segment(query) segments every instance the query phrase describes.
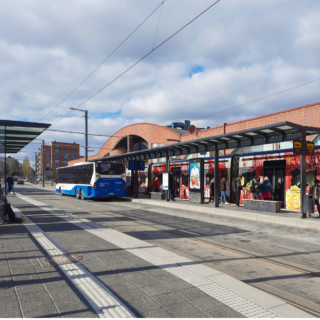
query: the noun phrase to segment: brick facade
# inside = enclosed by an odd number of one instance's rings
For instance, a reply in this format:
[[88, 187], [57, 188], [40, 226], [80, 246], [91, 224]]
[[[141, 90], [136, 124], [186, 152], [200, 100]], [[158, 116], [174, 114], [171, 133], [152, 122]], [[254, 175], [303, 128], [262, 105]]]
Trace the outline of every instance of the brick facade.
[[[140, 136], [148, 142], [148, 148], [151, 148], [152, 143], [160, 143], [164, 145], [176, 143], [165, 139], [174, 139], [184, 141], [188, 141], [196, 139], [224, 134], [267, 125], [284, 121], [288, 121], [305, 126], [320, 127], [320, 102], [282, 111], [262, 116], [228, 124], [226, 123], [217, 127], [199, 131], [198, 133], [179, 135], [168, 128], [153, 124], [147, 123], [139, 123], [125, 127], [116, 132], [113, 137], [109, 138], [98, 153], [97, 155], [91, 156], [88, 159], [93, 159], [100, 158], [108, 154], [112, 155], [126, 152], [124, 150], [114, 150], [120, 138], [130, 135], [135, 135]], [[84, 160], [80, 159], [76, 161], [70, 161], [69, 165]], [[316, 136], [308, 136], [307, 140], [313, 140]], [[230, 154], [233, 150], [226, 150], [226, 154]]]
[[[52, 163], [53, 165], [53, 177], [56, 168], [59, 167], [67, 166], [69, 161], [72, 161], [72, 158], [79, 159], [79, 152], [80, 148], [79, 144], [73, 143], [68, 143], [58, 142], [54, 141], [49, 144], [44, 146], [44, 168], [52, 170]], [[37, 156], [37, 174], [42, 176], [42, 170], [43, 150], [41, 145], [39, 152]]]

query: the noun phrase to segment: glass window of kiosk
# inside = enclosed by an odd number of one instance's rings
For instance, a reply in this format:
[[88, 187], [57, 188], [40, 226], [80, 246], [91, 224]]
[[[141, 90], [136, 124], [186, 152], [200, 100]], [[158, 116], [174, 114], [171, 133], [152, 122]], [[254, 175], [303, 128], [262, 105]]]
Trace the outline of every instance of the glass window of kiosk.
[[[293, 186], [295, 185], [300, 188], [300, 169], [296, 169], [290, 172], [292, 176], [291, 179], [291, 186]], [[306, 186], [311, 186], [316, 178], [316, 169], [314, 170], [312, 170], [306, 173]]]
[[186, 176], [183, 172], [182, 175], [182, 185], [185, 185], [183, 186], [188, 187], [189, 185], [189, 172]]
[[151, 188], [152, 188], [155, 178], [158, 177], [159, 185], [160, 187], [162, 184], [162, 172], [153, 172], [151, 176], [152, 177], [151, 184]]
[[146, 176], [145, 172], [143, 171], [139, 171], [139, 176], [138, 180], [139, 178], [139, 183], [142, 184], [146, 184], [147, 177]]

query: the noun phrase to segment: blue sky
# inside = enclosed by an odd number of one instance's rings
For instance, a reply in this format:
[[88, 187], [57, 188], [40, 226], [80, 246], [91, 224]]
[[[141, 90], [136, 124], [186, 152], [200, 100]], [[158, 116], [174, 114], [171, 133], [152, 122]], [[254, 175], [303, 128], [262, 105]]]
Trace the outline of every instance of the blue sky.
[[[316, 0], [293, 1], [289, 0], [223, 0], [123, 76], [80, 107], [89, 111], [89, 132], [110, 135], [126, 125], [138, 122], [150, 122], [160, 124], [170, 121], [181, 121], [188, 119], [200, 126], [215, 126], [320, 101], [320, 82], [315, 83], [238, 109], [209, 117], [207, 115], [320, 78], [320, 61], [318, 57], [320, 50], [320, 2]], [[90, 0], [76, 1], [9, 0], [1, 2], [0, 21], [0, 109], [3, 118], [30, 121], [39, 121], [45, 116], [43, 122], [53, 123], [107, 84], [152, 49], [159, 18], [160, 9], [109, 59], [87, 80], [57, 108], [46, 116], [49, 111], [57, 105], [115, 49], [162, 1], [144, 0]], [[156, 40], [156, 46], [215, 1], [167, 0], [164, 4]], [[81, 112], [72, 112], [69, 116], [58, 122], [52, 129], [83, 131], [84, 121]], [[47, 143], [53, 140], [84, 143], [79, 135], [48, 132], [41, 136]], [[106, 141], [105, 137], [90, 137], [90, 146], [100, 146]], [[38, 146], [34, 144], [27, 147], [23, 152], [35, 152]]]

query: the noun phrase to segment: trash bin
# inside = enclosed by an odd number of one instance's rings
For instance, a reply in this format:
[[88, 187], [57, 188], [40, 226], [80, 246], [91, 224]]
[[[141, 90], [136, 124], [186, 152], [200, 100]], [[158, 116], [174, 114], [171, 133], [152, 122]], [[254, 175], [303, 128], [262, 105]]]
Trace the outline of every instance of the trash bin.
[[303, 198], [303, 212], [306, 213], [314, 213], [315, 201], [314, 196], [312, 195], [304, 195]]

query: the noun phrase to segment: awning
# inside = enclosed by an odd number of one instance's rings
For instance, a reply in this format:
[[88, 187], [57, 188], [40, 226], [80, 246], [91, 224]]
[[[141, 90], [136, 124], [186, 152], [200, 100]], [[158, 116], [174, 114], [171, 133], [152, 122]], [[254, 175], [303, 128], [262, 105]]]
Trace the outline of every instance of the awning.
[[17, 153], [33, 140], [39, 136], [43, 131], [50, 127], [50, 124], [39, 123], [19, 121], [4, 120], [0, 120], [0, 153]]

